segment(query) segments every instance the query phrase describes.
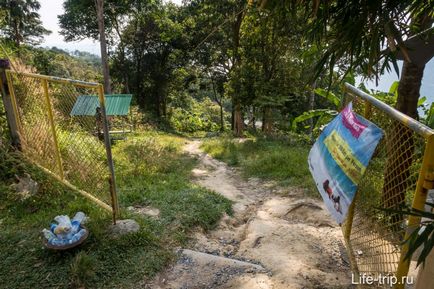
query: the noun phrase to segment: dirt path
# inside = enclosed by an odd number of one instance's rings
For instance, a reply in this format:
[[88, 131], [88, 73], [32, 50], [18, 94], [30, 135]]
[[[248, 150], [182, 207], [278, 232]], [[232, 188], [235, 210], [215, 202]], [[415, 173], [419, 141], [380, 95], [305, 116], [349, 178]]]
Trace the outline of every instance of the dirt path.
[[303, 197], [303, 192], [289, 188], [278, 188], [270, 183], [265, 183], [255, 179], [243, 180], [236, 170], [202, 152], [199, 140], [186, 143], [185, 151], [199, 159], [199, 164], [192, 172], [197, 184], [219, 193], [234, 202], [234, 216], [224, 216], [215, 230], [208, 232], [197, 232], [194, 237], [196, 241], [191, 248], [178, 250], [179, 259], [172, 267], [159, 274], [148, 288], [163, 289], [194, 289], [217, 288], [221, 289], [232, 288], [241, 289], [334, 288], [351, 288], [350, 284], [351, 280], [348, 262], [345, 256], [341, 230], [333, 222], [320, 201]]

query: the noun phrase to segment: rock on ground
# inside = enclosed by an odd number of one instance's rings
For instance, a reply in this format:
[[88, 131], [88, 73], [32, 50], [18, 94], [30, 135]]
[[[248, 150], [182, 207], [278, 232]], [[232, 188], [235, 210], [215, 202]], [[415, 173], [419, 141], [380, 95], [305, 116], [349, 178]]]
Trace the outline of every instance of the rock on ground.
[[38, 183], [31, 178], [29, 174], [25, 174], [23, 177], [17, 176], [16, 177], [18, 181], [19, 182], [11, 185], [11, 186], [17, 193], [17, 194], [21, 200], [24, 200], [34, 195], [38, 192], [39, 187]]
[[109, 229], [111, 233], [115, 236], [118, 236], [136, 232], [140, 230], [140, 225], [134, 220], [130, 219], [126, 219], [124, 220], [117, 220], [115, 225], [112, 224]]

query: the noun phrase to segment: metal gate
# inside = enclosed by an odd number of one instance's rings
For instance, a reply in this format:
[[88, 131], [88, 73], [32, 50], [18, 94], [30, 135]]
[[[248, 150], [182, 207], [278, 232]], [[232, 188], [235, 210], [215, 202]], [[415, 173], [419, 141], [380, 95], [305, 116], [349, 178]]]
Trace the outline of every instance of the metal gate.
[[[406, 205], [423, 211], [428, 189], [434, 188], [434, 131], [428, 127], [398, 111], [388, 105], [350, 85], [345, 84], [347, 95], [353, 103], [354, 110], [384, 130], [384, 136], [378, 146], [362, 179], [359, 184], [357, 193], [349, 212], [347, 220], [343, 227], [345, 240], [350, 254], [352, 269], [355, 274], [364, 274], [376, 279], [388, 276], [395, 276], [397, 283], [394, 288], [404, 289], [404, 282], [409, 269], [410, 262], [404, 258], [408, 250], [407, 245], [402, 243], [420, 225], [420, 218], [411, 216], [407, 218], [395, 213], [388, 213], [385, 209], [395, 209], [400, 206]], [[379, 287], [390, 288], [390, 284], [375, 284]]]
[[[105, 105], [105, 99], [102, 84], [93, 83], [42, 75], [16, 72], [7, 70], [6, 76], [18, 134], [22, 152], [27, 158], [70, 188], [78, 192], [106, 210], [111, 211], [115, 220], [119, 212], [114, 171]], [[96, 98], [100, 101], [93, 114], [85, 116], [76, 116], [72, 112], [79, 98], [84, 96]]]

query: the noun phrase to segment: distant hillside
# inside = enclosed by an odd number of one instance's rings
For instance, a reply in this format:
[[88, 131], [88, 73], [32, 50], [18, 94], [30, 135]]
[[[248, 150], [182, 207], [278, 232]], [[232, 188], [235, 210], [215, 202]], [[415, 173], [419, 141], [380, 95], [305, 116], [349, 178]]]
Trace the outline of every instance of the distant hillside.
[[43, 74], [88, 81], [93, 81], [98, 82], [102, 81], [102, 77], [100, 73], [100, 58], [85, 52], [75, 51], [72, 55], [66, 51], [54, 47], [50, 49], [42, 48], [32, 48], [29, 50], [30, 58], [30, 62], [28, 63], [36, 68], [37, 72]]
[[102, 82], [100, 58], [97, 56], [86, 52], [82, 52], [77, 50], [71, 53], [67, 51], [54, 47], [49, 49], [47, 48], [24, 46], [17, 50], [13, 44], [2, 44], [0, 51], [0, 58], [10, 58], [15, 63], [19, 63], [19, 65], [15, 65], [15, 69], [19, 70], [25, 68], [24, 70], [42, 74], [87, 81], [94, 82]]
[[88, 63], [97, 68], [98, 70], [101, 69], [101, 60], [100, 56], [87, 52], [76, 50], [75, 51], [71, 53], [71, 55]]

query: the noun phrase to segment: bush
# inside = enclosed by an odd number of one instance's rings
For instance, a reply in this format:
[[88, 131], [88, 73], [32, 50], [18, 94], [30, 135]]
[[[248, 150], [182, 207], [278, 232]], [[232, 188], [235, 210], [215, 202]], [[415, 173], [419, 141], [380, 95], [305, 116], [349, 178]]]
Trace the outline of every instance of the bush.
[[170, 114], [170, 123], [173, 128], [178, 131], [183, 132], [188, 132], [190, 133], [200, 131], [218, 131], [220, 128], [220, 110], [219, 106], [208, 99], [206, 99], [202, 102], [199, 102], [193, 99], [190, 105], [190, 107], [186, 108], [172, 108]]

